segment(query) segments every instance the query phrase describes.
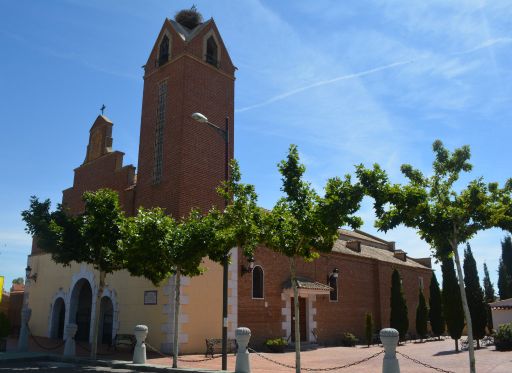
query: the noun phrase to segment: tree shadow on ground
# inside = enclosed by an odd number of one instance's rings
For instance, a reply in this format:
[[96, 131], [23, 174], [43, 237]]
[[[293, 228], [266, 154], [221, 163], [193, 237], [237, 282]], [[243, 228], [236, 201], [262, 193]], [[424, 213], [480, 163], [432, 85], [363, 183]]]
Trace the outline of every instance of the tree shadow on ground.
[[434, 354], [433, 356], [441, 356], [457, 354], [461, 353], [463, 351], [458, 351], [458, 352], [454, 350], [449, 350], [451, 351], [441, 351]]

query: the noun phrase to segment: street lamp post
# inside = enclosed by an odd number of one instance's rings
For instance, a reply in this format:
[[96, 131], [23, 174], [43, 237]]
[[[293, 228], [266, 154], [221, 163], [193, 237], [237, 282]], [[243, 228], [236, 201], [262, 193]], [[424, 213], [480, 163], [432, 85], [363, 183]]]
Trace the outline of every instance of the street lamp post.
[[[228, 265], [229, 253], [225, 253], [223, 260], [223, 303], [222, 326], [222, 370], [227, 370], [227, 340], [228, 318]], [[225, 130], [207, 120], [209, 119], [203, 114], [196, 112], [191, 115], [192, 119], [196, 120], [197, 122], [204, 123], [215, 129], [224, 139], [225, 143], [225, 173], [224, 178], [227, 183], [229, 176], [229, 117], [225, 117]]]

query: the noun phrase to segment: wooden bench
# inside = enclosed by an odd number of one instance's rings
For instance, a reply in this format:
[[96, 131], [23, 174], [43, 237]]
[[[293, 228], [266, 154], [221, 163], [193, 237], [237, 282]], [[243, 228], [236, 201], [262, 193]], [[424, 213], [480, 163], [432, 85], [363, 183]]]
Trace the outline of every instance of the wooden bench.
[[134, 348], [136, 344], [136, 339], [134, 335], [132, 334], [116, 334], [112, 344], [115, 352], [119, 346], [129, 346], [132, 352], [133, 352]]
[[[206, 338], [205, 340], [206, 344], [206, 348], [205, 357], [208, 357], [209, 355], [213, 358], [216, 350], [220, 353], [222, 349], [222, 339], [210, 338]], [[228, 339], [227, 342], [227, 352], [236, 354], [237, 350], [237, 344], [235, 339]]]

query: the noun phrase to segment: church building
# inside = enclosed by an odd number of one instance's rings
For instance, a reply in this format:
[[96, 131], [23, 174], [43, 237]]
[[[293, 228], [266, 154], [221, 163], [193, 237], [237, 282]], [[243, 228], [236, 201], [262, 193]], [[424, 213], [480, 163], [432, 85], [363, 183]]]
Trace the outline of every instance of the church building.
[[[62, 203], [74, 214], [83, 210], [82, 194], [86, 191], [108, 188], [118, 191], [122, 207], [128, 216], [135, 214], [138, 207], [160, 207], [176, 218], [186, 216], [194, 206], [206, 210], [223, 204], [215, 189], [224, 178], [225, 161], [234, 157], [234, 140], [230, 135], [226, 154], [225, 141], [213, 128], [198, 123], [190, 116], [197, 112], [204, 114], [210, 122], [227, 126], [230, 134], [234, 133], [234, 86], [236, 70], [214, 20], [178, 16], [173, 20], [166, 18], [145, 63], [138, 166], [124, 165], [122, 151], [113, 150], [113, 123], [103, 115], [98, 116], [91, 127], [84, 162], [75, 169], [73, 185], [63, 191]], [[337, 343], [345, 331], [362, 338], [364, 334], [364, 317], [367, 312], [372, 313], [377, 328], [389, 326], [391, 274], [395, 267], [400, 272], [409, 309], [410, 326], [413, 333], [419, 288], [423, 289], [427, 298], [431, 274], [430, 259], [412, 259], [403, 251], [395, 248], [395, 244], [359, 231], [340, 230], [340, 236], [331, 253], [323, 255], [313, 263], [298, 263], [301, 333], [304, 341], [332, 344]], [[237, 248], [232, 249], [228, 286], [228, 338], [234, 338], [235, 327], [246, 326], [252, 330], [252, 342], [258, 346], [268, 338], [292, 338], [294, 327], [288, 259], [260, 246], [250, 264]], [[76, 263], [66, 268], [56, 264], [34, 244], [28, 262], [34, 276], [26, 288], [28, 306], [33, 310], [29, 328], [35, 335], [62, 338], [65, 324], [78, 324], [76, 339], [85, 343], [91, 340], [99, 275], [91, 266]], [[100, 342], [110, 344], [117, 334], [130, 334], [137, 323], [149, 326], [148, 342], [166, 352], [171, 352], [173, 339], [174, 277], [157, 287], [145, 279], [130, 276], [127, 271], [120, 271], [106, 277], [107, 285], [100, 303]], [[192, 278], [182, 278], [179, 340], [182, 353], [204, 353], [206, 338], [220, 338], [222, 323], [222, 266], [205, 259], [206, 274]]]

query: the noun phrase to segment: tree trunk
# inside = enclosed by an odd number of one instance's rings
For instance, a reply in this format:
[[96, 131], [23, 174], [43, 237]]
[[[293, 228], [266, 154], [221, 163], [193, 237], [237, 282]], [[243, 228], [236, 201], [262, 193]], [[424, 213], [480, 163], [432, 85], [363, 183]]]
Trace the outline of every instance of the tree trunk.
[[296, 280], [296, 264], [295, 257], [290, 258], [291, 280], [293, 290], [294, 298], [294, 313], [295, 321], [294, 319], [295, 331], [295, 344], [296, 366], [296, 373], [301, 373], [300, 346], [300, 336], [299, 307], [298, 290]]
[[99, 273], [99, 285], [97, 294], [96, 298], [94, 324], [93, 323], [92, 338], [91, 353], [90, 357], [95, 360], [97, 356], [97, 351], [98, 331], [100, 315], [101, 300], [105, 284], [106, 273], [100, 270]]
[[175, 288], [174, 321], [174, 325], [173, 348], [173, 362], [172, 367], [177, 368], [178, 357], [179, 347], [179, 324], [180, 302], [180, 295], [181, 273], [179, 267], [176, 272], [175, 283]]
[[455, 242], [452, 242], [452, 247], [454, 254], [455, 260], [458, 276], [458, 281], [461, 294], [462, 301], [466, 322], [468, 337], [468, 349], [469, 353], [470, 373], [476, 373], [476, 369], [473, 339], [472, 322], [467, 301], [466, 293], [465, 291], [463, 274], [460, 262], [457, 245]]
[[459, 341], [458, 339], [454, 339], [455, 343], [455, 349], [457, 353], [459, 352], [459, 348], [458, 341]]

